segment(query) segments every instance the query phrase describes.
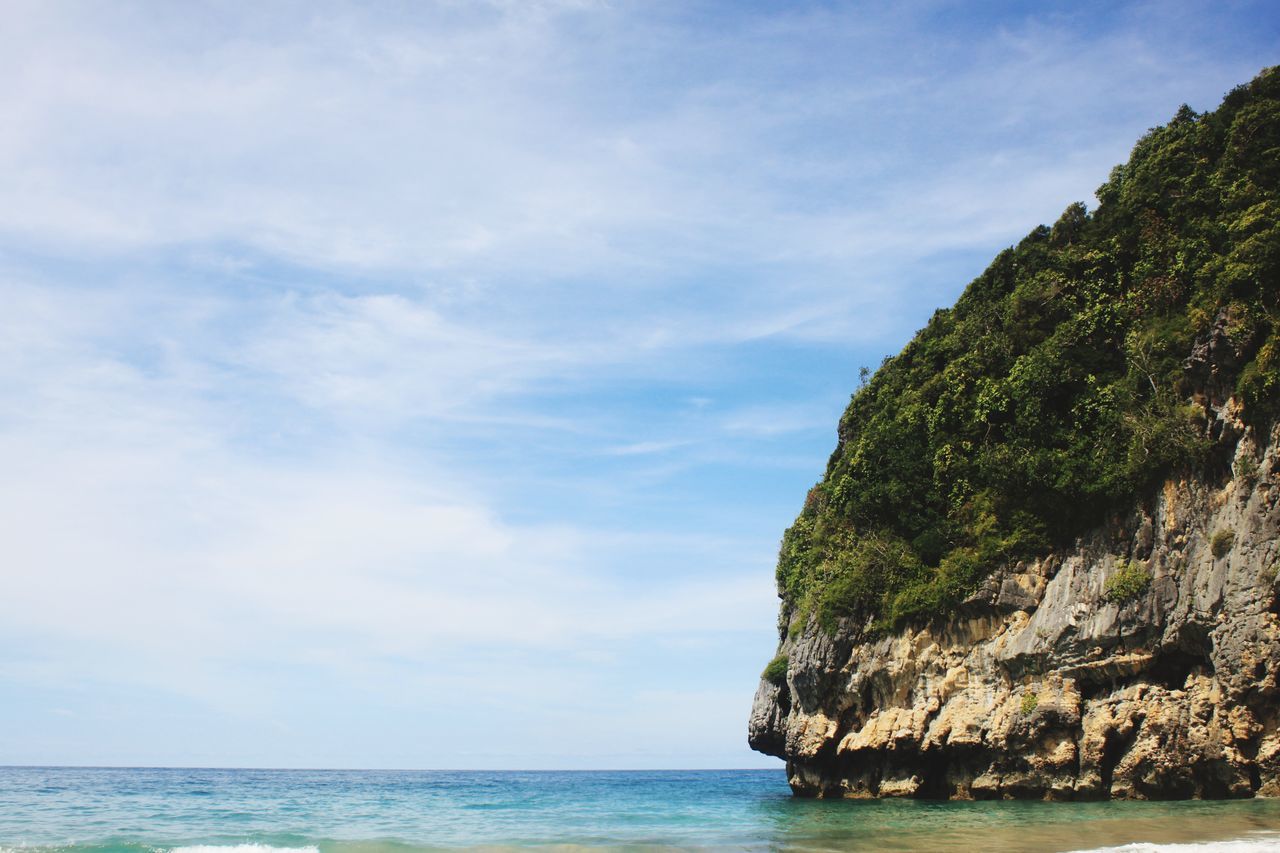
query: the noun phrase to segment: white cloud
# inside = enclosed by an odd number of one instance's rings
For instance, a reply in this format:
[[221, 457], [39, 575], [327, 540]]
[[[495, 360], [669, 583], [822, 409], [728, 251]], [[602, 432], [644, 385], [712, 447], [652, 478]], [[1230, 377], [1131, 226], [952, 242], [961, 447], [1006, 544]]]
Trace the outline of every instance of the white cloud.
[[[136, 317], [102, 297], [97, 315], [76, 310], [77, 292], [14, 287], [5, 321], [17, 345], [0, 376], [14, 413], [0, 424], [0, 458], [6, 459], [6, 481], [0, 492], [0, 532], [6, 555], [0, 618], [8, 632], [63, 648], [52, 668], [64, 679], [101, 678], [186, 694], [232, 708], [260, 703], [245, 666], [316, 667], [348, 680], [388, 655], [424, 662], [494, 648], [556, 653], [726, 632], [756, 633], [771, 622], [773, 603], [767, 558], [748, 571], [707, 575], [706, 555], [726, 544], [549, 523], [513, 523], [497, 517], [461, 468], [428, 451], [403, 468], [398, 451], [358, 443], [262, 449], [244, 427], [233, 387], [244, 366], [218, 367], [223, 351], [199, 356], [210, 335], [200, 319], [185, 319], [135, 297]], [[288, 388], [321, 410], [359, 404], [374, 411], [374, 424], [400, 416], [396, 397], [422, 393], [389, 377], [394, 352], [410, 360], [406, 374], [466, 385], [471, 370], [501, 370], [479, 362], [496, 344], [459, 335], [432, 315], [390, 298], [300, 306], [304, 321], [271, 320], [261, 338], [278, 346], [246, 346], [244, 362], [271, 398]], [[157, 322], [183, 343], [143, 367], [116, 351]], [[621, 568], [683, 552], [690, 564], [657, 587], [629, 577]], [[480, 392], [427, 394], [422, 410], [438, 414], [477, 403]], [[359, 379], [339, 386], [379, 389], [387, 397], [335, 395], [324, 382], [341, 367]], [[420, 344], [473, 362], [450, 376], [447, 359], [414, 358]], [[517, 676], [499, 661], [492, 671]]]
[[477, 401], [491, 399], [504, 391], [523, 388], [549, 374], [561, 373], [591, 359], [591, 352], [504, 336], [452, 322], [428, 306], [393, 293], [345, 297], [327, 293], [316, 297], [289, 297], [276, 306], [256, 338], [237, 356], [251, 370], [268, 374], [280, 381], [285, 391], [311, 406], [386, 416], [391, 411], [439, 418], [473, 412]]
[[723, 429], [730, 433], [767, 437], [773, 437], [790, 433], [819, 429], [830, 430], [834, 422], [829, 408], [812, 404], [797, 405], [793, 404], [766, 406], [761, 405], [744, 407], [727, 414], [723, 421]]
[[[368, 274], [471, 276], [483, 305], [497, 301], [534, 322], [556, 322], [544, 306], [573, 304], [594, 320], [632, 302], [628, 290], [664, 290], [671, 277], [710, 263], [727, 270], [733, 284], [710, 286], [723, 320], [749, 334], [801, 335], [837, 324], [806, 308], [860, 294], [854, 305], [903, 305], [903, 258], [1009, 240], [1092, 190], [1140, 131], [1198, 92], [1211, 100], [1254, 69], [1209, 55], [1165, 55], [1144, 14], [1104, 37], [1087, 39], [1051, 16], [1000, 27], [947, 66], [947, 35], [913, 31], [928, 24], [925, 11], [855, 10], [736, 17], [722, 33], [690, 31], [668, 10], [593, 4], [423, 6], [393, 20], [338, 4], [269, 8], [231, 22], [215, 7], [193, 7], [180, 15], [144, 5], [112, 16], [94, 6], [35, 4], [11, 9], [0, 68], [16, 84], [0, 97], [9, 122], [0, 152], [0, 231], [31, 245], [108, 254], [190, 244], [232, 244], [315, 268], [343, 268]], [[679, 315], [650, 303], [634, 318], [687, 331], [707, 326], [704, 302]], [[879, 47], [904, 37], [920, 40], [920, 56], [896, 68]], [[665, 63], [671, 71], [646, 82], [627, 75], [639, 63]], [[611, 298], [565, 282], [608, 275]], [[790, 72], [805, 59], [822, 65], [808, 77]], [[788, 266], [743, 279], [741, 269]]]
[[620, 456], [639, 456], [664, 454], [670, 451], [689, 446], [692, 442], [686, 439], [678, 439], [674, 440], [642, 441], [610, 448], [605, 452], [609, 455]]

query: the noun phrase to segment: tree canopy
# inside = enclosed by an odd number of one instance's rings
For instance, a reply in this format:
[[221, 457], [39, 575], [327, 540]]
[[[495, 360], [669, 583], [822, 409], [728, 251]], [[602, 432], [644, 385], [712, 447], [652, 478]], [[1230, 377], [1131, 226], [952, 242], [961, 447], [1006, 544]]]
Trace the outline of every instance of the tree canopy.
[[1234, 394], [1252, 423], [1266, 423], [1280, 411], [1280, 71], [1272, 68], [1229, 93], [1216, 111], [1199, 114], [1184, 105], [1167, 125], [1149, 131], [1097, 192], [1097, 210], [1072, 203], [1052, 227], [1038, 226], [1016, 246], [1001, 252], [950, 309], [941, 309], [899, 354], [891, 358], [855, 393], [838, 426], [838, 446], [781, 545], [777, 574], [780, 593], [798, 620], [814, 614], [829, 626], [842, 617], [883, 631], [905, 620], [946, 614], [1000, 564], [1044, 553], [1140, 498], [1173, 471], [1213, 465], [1215, 410]]

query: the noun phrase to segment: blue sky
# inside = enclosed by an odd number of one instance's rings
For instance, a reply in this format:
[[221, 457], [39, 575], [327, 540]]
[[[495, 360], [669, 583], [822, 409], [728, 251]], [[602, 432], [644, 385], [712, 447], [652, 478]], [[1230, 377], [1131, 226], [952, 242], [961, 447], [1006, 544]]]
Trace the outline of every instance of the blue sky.
[[528, 2], [171, 4], [9, 3], [0, 40], [0, 386], [0, 548], [0, 763], [479, 768], [776, 766], [744, 745], [750, 698], [776, 640], [773, 565], [778, 540], [821, 471], [861, 365], [877, 366], [1005, 246], [1094, 191], [1141, 133], [1187, 104], [1201, 110], [1278, 58], [1280, 15], [1272, 2], [1016, 4], [690, 3]]

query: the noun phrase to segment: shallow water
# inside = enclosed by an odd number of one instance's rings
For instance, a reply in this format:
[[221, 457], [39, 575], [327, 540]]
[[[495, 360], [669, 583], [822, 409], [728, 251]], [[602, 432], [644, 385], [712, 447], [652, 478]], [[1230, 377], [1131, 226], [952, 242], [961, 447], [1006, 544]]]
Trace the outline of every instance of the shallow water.
[[660, 847], [729, 849], [1067, 851], [1143, 843], [1125, 850], [1178, 849], [1241, 851], [1280, 850], [1280, 801], [1148, 803], [950, 803], [907, 801], [853, 802], [793, 800], [781, 770], [747, 771], [593, 772], [294, 771], [152, 769], [0, 768], [0, 847], [105, 853], [178, 850], [182, 853], [275, 853], [269, 848], [301, 848], [310, 853], [408, 853], [419, 849], [469, 847]]

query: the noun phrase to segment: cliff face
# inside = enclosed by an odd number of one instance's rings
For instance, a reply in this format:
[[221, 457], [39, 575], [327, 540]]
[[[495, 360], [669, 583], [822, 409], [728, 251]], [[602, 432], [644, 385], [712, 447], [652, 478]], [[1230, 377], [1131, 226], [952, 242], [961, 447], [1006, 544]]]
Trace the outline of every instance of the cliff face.
[[777, 574], [781, 607], [779, 656], [766, 667], [752, 710], [748, 739], [755, 749], [786, 759], [793, 790], [808, 796], [1036, 797], [1071, 799], [1280, 796], [1280, 586], [1280, 106], [1280, 69], [1268, 69], [1207, 114], [1183, 108], [1169, 125], [1151, 130], [1098, 193], [1095, 213], [1078, 204], [1007, 251], [858, 390], [841, 420], [836, 450], [781, 544]]
[[[749, 738], [754, 749], [785, 758], [793, 791], [808, 796], [1042, 797], [1060, 799], [1280, 796], [1280, 592], [1276, 572], [1280, 541], [1280, 426], [1260, 441], [1238, 420], [1238, 406], [1229, 399], [1216, 418], [1220, 442], [1234, 447], [1232, 473], [1216, 483], [1206, 478], [1170, 479], [1150, 502], [1080, 538], [1073, 547], [996, 573], [949, 618], [866, 643], [847, 625], [830, 634], [813, 621], [794, 637], [783, 633], [781, 651], [789, 659], [784, 683], [761, 682], [752, 708]], [[1143, 589], [1122, 600], [1109, 580], [1136, 565], [1151, 578]]]

